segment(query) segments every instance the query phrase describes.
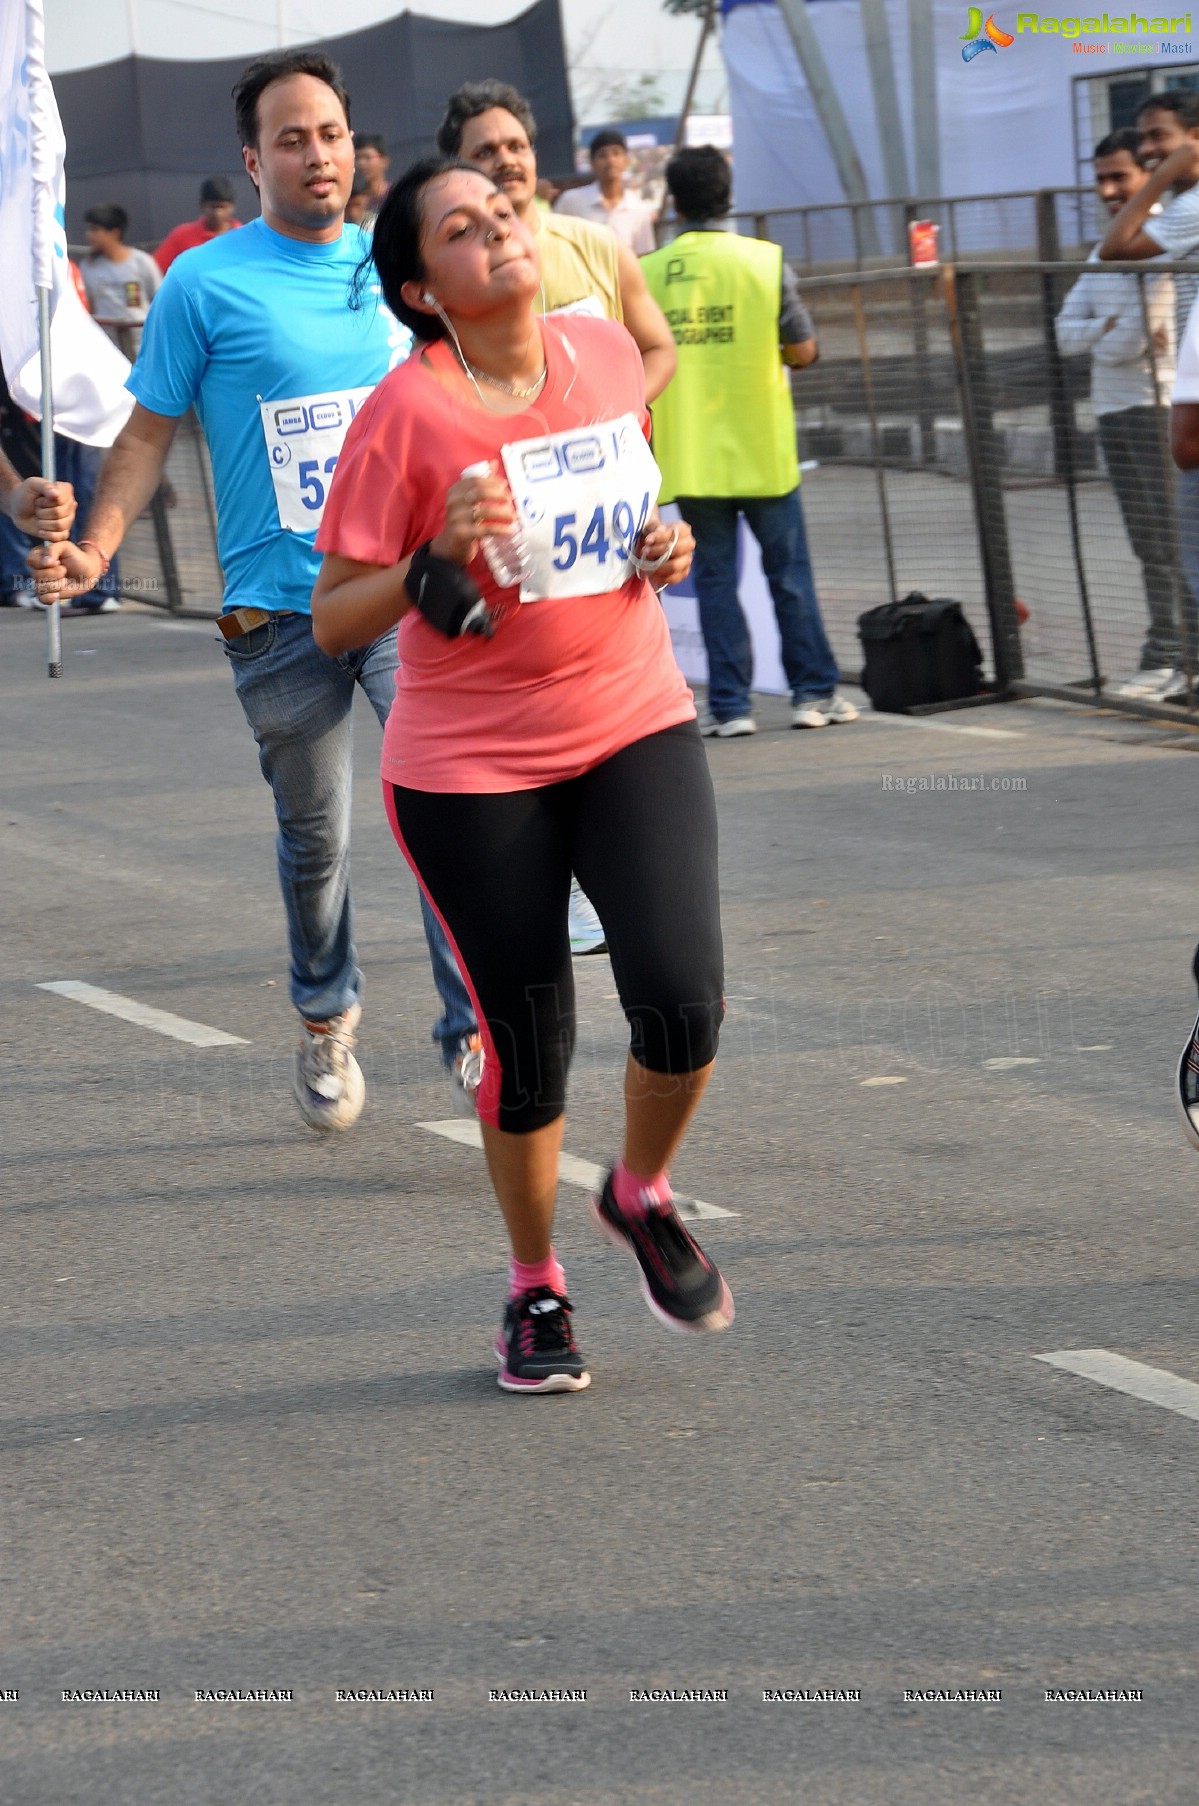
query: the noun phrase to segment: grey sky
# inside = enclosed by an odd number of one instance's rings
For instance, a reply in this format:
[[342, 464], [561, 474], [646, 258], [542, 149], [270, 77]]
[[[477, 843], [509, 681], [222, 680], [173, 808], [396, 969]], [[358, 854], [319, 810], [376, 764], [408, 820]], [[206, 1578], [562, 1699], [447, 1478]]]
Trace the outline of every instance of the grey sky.
[[[48, 59], [51, 74], [121, 58], [134, 49], [146, 56], [174, 59], [226, 58], [255, 53], [283, 42], [297, 43], [363, 28], [406, 9], [394, 0], [339, 0], [332, 9], [325, 0], [44, 0]], [[675, 110], [681, 101], [698, 34], [698, 20], [672, 18], [653, 0], [561, 0], [576, 111], [581, 123], [607, 116], [603, 95], [612, 84], [633, 80], [644, 71], [660, 75], [667, 111]], [[501, 23], [525, 9], [519, 0], [423, 0], [409, 9], [429, 16], [489, 24]], [[710, 45], [697, 98], [698, 109], [706, 111], [720, 102], [725, 88], [720, 54]], [[640, 60], [630, 64], [634, 46]]]

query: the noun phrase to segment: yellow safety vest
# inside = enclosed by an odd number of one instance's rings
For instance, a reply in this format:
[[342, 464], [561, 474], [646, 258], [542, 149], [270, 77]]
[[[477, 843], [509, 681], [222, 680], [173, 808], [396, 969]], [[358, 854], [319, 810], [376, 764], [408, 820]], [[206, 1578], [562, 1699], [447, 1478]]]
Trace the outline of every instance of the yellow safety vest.
[[601, 311], [603, 316], [624, 322], [619, 273], [619, 241], [608, 227], [566, 216], [538, 212], [528, 222], [535, 230], [542, 279], [540, 295], [535, 299], [535, 311], [548, 313], [584, 304], [589, 312]]
[[651, 406], [654, 426], [653, 451], [663, 474], [662, 501], [681, 495], [703, 497], [779, 496], [795, 488], [799, 481], [794, 412], [788, 377], [779, 349], [782, 252], [777, 245], [718, 231], [689, 231], [640, 260], [647, 285], [671, 325], [678, 352], [677, 374]]

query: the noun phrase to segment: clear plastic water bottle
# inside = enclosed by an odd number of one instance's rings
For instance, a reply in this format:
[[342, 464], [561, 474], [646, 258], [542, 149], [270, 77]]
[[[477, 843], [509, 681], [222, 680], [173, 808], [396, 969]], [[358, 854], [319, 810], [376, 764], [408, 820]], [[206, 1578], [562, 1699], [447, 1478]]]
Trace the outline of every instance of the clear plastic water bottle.
[[[502, 588], [514, 587], [524, 582], [531, 573], [532, 560], [518, 519], [510, 532], [500, 535], [490, 533], [480, 534], [480, 545], [489, 568], [497, 584]], [[489, 477], [494, 474], [491, 462], [484, 460], [466, 467], [461, 474], [464, 479]]]

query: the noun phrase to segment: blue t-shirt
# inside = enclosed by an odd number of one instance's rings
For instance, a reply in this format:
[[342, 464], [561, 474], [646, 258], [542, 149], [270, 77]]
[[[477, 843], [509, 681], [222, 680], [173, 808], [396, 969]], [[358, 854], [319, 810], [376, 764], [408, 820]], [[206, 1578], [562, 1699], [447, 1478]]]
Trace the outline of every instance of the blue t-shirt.
[[317, 243], [283, 237], [260, 219], [183, 253], [173, 262], [148, 314], [139, 356], [126, 385], [139, 403], [155, 413], [176, 418], [194, 405], [208, 441], [214, 473], [219, 553], [226, 580], [225, 609], [246, 606], [307, 612], [321, 560], [314, 543], [332, 471], [349, 421], [370, 388], [411, 350], [411, 336], [384, 305], [372, 280], [357, 311], [349, 307], [349, 282], [370, 241], [359, 227], [347, 225], [337, 241]]

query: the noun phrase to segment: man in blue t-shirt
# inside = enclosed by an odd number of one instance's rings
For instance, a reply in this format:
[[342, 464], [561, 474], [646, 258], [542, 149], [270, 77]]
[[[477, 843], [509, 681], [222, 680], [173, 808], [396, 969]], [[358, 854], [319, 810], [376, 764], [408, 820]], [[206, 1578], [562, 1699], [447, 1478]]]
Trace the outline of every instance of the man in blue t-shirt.
[[[321, 561], [313, 546], [332, 472], [352, 415], [378, 380], [410, 351], [411, 338], [369, 288], [360, 307], [349, 307], [349, 282], [370, 241], [343, 220], [355, 168], [347, 97], [337, 65], [321, 53], [289, 50], [254, 59], [234, 89], [244, 163], [260, 194], [261, 218], [175, 259], [150, 310], [139, 357], [128, 384], [138, 403], [109, 456], [82, 540], [60, 554], [72, 588], [91, 587], [158, 486], [179, 417], [194, 405], [211, 449], [218, 518], [218, 548], [227, 583], [220, 625], [238, 693], [276, 802], [279, 871], [291, 947], [291, 994], [303, 1021], [293, 1083], [303, 1117], [316, 1129], [346, 1128], [361, 1112], [366, 1087], [352, 1051], [362, 985], [352, 940], [349, 889], [351, 710], [355, 683], [361, 683], [382, 722], [394, 697], [395, 633], [334, 660], [313, 642], [309, 600]], [[479, 1084], [482, 1054], [473, 1011], [444, 934], [422, 897], [434, 976], [446, 1011], [435, 1032], [448, 1066], [466, 1093]]]

